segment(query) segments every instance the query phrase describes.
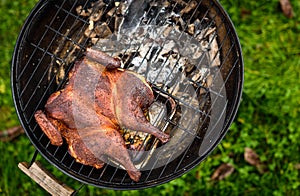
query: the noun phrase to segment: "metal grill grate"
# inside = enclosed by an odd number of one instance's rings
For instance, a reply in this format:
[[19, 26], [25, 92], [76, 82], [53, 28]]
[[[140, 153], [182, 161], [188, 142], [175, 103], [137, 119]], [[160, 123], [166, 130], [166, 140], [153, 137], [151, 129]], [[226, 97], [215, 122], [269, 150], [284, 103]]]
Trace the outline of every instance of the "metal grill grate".
[[[54, 1], [40, 1], [26, 21], [19, 37], [13, 59], [12, 76], [12, 86], [15, 103], [20, 120], [30, 140], [45, 158], [65, 173], [78, 180], [100, 187], [105, 187], [117, 189], [132, 189], [150, 187], [169, 181], [185, 173], [194, 167], [207, 156], [224, 136], [232, 121], [236, 112], [241, 94], [243, 78], [243, 65], [240, 46], [234, 29], [227, 15], [217, 1], [199, 0], [184, 1], [180, 0], [147, 1], [141, 0], [135, 1], [141, 3], [148, 3], [141, 14], [139, 9], [131, 16], [127, 13], [128, 18], [118, 25], [134, 30], [120, 34], [121, 30], [116, 25], [120, 17], [126, 13], [121, 13], [124, 2], [106, 1], [72, 1], [68, 0]], [[59, 147], [51, 145], [49, 140], [36, 123], [33, 116], [36, 110], [44, 106], [48, 97], [57, 90], [63, 87], [67, 79], [67, 74], [72, 68], [74, 62], [81, 57], [86, 48], [91, 46], [95, 46], [110, 54], [119, 56], [124, 62], [124, 68], [134, 70], [145, 76], [151, 83], [158, 101], [161, 95], [168, 96], [176, 102], [177, 113], [173, 116], [165, 117], [164, 122], [168, 124], [170, 133], [178, 131], [193, 140], [184, 146], [184, 150], [174, 148], [165, 158], [162, 152], [158, 153], [153, 165], [142, 172], [142, 176], [139, 182], [134, 182], [130, 179], [125, 170], [106, 164], [102, 169], [97, 169], [77, 163], [69, 154], [65, 144]], [[166, 38], [160, 39], [167, 27], [170, 32], [175, 32], [178, 42], [183, 42], [179, 52], [189, 55], [187, 44], [192, 43], [196, 37], [191, 32], [196, 19], [204, 34], [213, 29], [213, 34], [206, 43], [210, 50], [216, 50], [207, 62], [206, 53], [202, 51], [202, 56], [197, 59], [200, 67], [194, 66], [192, 71], [185, 73], [184, 81], [174, 80], [175, 74], [182, 72], [182, 61], [185, 55], [179, 55], [167, 75], [161, 76], [169, 66], [172, 56], [171, 52], [166, 54], [154, 76], [149, 76], [151, 71], [148, 65], [146, 71], [141, 71], [143, 63], [155, 61], [171, 41]], [[105, 38], [93, 35], [93, 30], [102, 23], [115, 31]], [[211, 85], [195, 80], [195, 72], [201, 72], [203, 67], [209, 71]], [[90, 16], [100, 11], [104, 13], [97, 22], [92, 21]], [[179, 94], [190, 94], [190, 88], [180, 83], [192, 85], [194, 93], [191, 97], [185, 98]], [[125, 43], [127, 36], [136, 32], [138, 36]], [[159, 10], [158, 2], [169, 2], [170, 4]], [[180, 16], [168, 16], [164, 13], [185, 13]], [[195, 121], [191, 115], [196, 113], [197, 128], [192, 127]], [[115, 40], [121, 40], [120, 35], [124, 36], [124, 43], [116, 44]], [[102, 41], [105, 39], [114, 44], [111, 48]], [[139, 68], [134, 68], [133, 61], [139, 59]], [[190, 114], [188, 119], [183, 119], [185, 111]], [[107, 29], [103, 28], [98, 34], [103, 35]], [[154, 41], [145, 47], [149, 40], [149, 36]], [[217, 117], [214, 112], [215, 108], [219, 108]], [[212, 47], [217, 41], [217, 49]], [[85, 16], [86, 12], [90, 12], [89, 16]], [[133, 24], [139, 24], [139, 26], [129, 26]], [[159, 33], [151, 35], [155, 30]], [[198, 101], [195, 108], [194, 100]], [[149, 31], [137, 33], [146, 29]], [[191, 9], [186, 5], [193, 5]], [[144, 55], [139, 56], [142, 50]], [[182, 88], [178, 94], [178, 88]], [[130, 6], [127, 11], [130, 12]]]

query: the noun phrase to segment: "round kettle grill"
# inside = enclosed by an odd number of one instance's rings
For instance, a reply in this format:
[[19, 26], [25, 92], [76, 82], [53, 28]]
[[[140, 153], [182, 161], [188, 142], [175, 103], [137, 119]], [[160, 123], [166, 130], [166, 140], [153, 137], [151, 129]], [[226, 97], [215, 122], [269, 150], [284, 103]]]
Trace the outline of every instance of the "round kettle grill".
[[[225, 135], [236, 114], [241, 96], [243, 80], [243, 63], [240, 45], [236, 32], [227, 14], [217, 0], [139, 0], [127, 1], [93, 0], [89, 1], [77, 0], [41, 0], [32, 11], [21, 30], [14, 52], [12, 66], [12, 88], [15, 105], [18, 115], [28, 137], [40, 154], [60, 170], [75, 179], [88, 184], [103, 188], [120, 189], [138, 189], [156, 186], [174, 179], [184, 174], [199, 164], [217, 145]], [[172, 136], [167, 144], [160, 144], [157, 140], [151, 139], [147, 144], [149, 152], [146, 157], [134, 158], [134, 163], [143, 174], [137, 183], [131, 180], [125, 170], [112, 161], [100, 169], [78, 163], [68, 152], [68, 147], [65, 143], [61, 146], [53, 146], [40, 128], [34, 118], [34, 114], [37, 110], [42, 109], [51, 94], [64, 86], [68, 80], [67, 76], [76, 61], [83, 56], [87, 47], [92, 47], [122, 60], [123, 69], [132, 70], [145, 77], [153, 89], [155, 96], [156, 110], [163, 111], [163, 115], [159, 115], [151, 122]]]

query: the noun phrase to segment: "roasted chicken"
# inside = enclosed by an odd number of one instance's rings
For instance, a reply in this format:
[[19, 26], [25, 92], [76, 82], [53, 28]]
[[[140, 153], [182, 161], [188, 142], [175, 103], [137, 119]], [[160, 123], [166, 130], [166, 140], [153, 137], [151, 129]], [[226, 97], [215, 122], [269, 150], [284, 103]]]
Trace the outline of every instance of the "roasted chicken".
[[133, 164], [120, 131], [123, 127], [131, 130], [145, 132], [153, 135], [164, 143], [169, 140], [169, 136], [150, 124], [145, 117], [144, 112], [151, 104], [154, 100], [154, 96], [151, 88], [142, 76], [135, 73], [119, 68], [121, 64], [118, 59], [111, 57], [100, 51], [90, 48], [88, 48], [84, 57], [75, 63], [73, 68], [68, 76], [68, 81], [64, 88], [52, 94], [47, 101], [44, 110], [38, 110], [35, 114], [35, 118], [42, 130], [50, 140], [51, 144], [58, 146], [63, 144], [64, 137], [68, 145], [69, 153], [79, 162], [83, 164], [92, 166], [96, 168], [100, 168], [107, 162], [109, 158], [114, 160], [124, 167], [132, 180], [139, 181], [141, 173]]

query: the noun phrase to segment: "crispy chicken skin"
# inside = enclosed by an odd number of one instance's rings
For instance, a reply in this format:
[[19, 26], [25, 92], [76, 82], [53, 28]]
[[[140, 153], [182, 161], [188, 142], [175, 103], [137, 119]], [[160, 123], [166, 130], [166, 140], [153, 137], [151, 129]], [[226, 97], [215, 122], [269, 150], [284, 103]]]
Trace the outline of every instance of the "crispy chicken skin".
[[144, 78], [135, 73], [128, 71], [119, 68], [121, 64], [119, 60], [111, 57], [100, 51], [88, 48], [84, 58], [76, 62], [68, 77], [69, 80], [63, 89], [52, 94], [47, 101], [44, 111], [40, 110], [36, 111], [35, 118], [42, 130], [48, 137], [53, 145], [59, 146], [63, 144], [63, 137], [67, 141], [69, 152], [78, 162], [98, 168], [102, 167], [109, 157], [122, 165], [127, 171], [131, 179], [135, 181], [139, 181], [141, 174], [135, 167], [131, 160], [123, 139], [120, 133], [120, 129], [124, 127], [132, 130], [145, 132], [153, 135], [159, 139], [164, 143], [168, 141], [169, 135], [162, 132], [146, 120], [143, 111], [148, 108], [154, 100], [154, 96], [150, 87], [147, 83]]

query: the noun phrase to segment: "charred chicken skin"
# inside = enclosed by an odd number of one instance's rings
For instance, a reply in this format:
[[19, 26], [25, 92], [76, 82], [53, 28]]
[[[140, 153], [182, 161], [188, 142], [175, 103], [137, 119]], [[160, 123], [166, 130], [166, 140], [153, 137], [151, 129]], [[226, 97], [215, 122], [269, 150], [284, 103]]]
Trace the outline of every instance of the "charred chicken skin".
[[68, 76], [68, 82], [63, 89], [52, 94], [46, 102], [45, 109], [36, 111], [35, 118], [42, 130], [50, 140], [51, 144], [58, 146], [62, 145], [64, 137], [68, 145], [69, 153], [80, 163], [98, 168], [102, 167], [109, 157], [117, 162], [125, 168], [132, 180], [139, 181], [141, 174], [139, 170], [133, 165], [120, 132], [123, 127], [131, 130], [145, 132], [153, 135], [159, 139], [164, 143], [168, 141], [169, 135], [162, 132], [157, 128], [149, 123], [145, 117], [143, 111], [149, 107], [154, 100], [154, 96], [152, 90], [144, 78], [135, 73], [128, 71], [119, 68], [121, 64], [119, 60], [109, 56], [100, 51], [88, 48], [86, 52], [85, 57], [75, 63], [73, 68]]

